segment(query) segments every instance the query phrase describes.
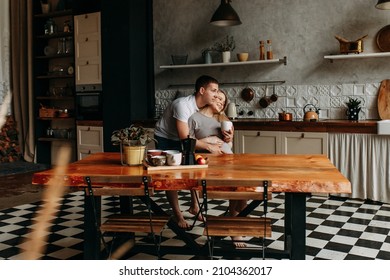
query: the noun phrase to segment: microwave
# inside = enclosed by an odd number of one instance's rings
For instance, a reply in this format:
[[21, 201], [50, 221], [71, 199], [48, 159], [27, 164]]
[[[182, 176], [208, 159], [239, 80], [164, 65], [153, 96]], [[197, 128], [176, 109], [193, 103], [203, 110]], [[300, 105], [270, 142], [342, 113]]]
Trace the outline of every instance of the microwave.
[[102, 103], [102, 91], [96, 91], [94, 92], [76, 92], [76, 120], [103, 120]]

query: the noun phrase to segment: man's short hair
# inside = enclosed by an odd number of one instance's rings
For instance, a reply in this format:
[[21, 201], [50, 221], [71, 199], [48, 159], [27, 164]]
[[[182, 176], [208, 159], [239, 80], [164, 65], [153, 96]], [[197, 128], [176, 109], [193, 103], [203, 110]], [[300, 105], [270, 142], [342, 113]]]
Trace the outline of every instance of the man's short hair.
[[202, 87], [206, 88], [208, 85], [208, 84], [212, 83], [219, 84], [219, 82], [214, 78], [210, 76], [205, 75], [201, 75], [196, 81], [195, 86], [195, 92], [199, 92], [200, 88]]

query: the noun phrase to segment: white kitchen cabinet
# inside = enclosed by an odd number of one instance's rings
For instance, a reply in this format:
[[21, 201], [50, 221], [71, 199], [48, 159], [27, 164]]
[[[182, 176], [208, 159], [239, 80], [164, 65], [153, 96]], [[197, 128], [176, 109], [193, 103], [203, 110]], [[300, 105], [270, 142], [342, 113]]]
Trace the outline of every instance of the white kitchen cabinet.
[[236, 130], [234, 138], [234, 153], [248, 153], [271, 154], [328, 154], [328, 133], [300, 132], [265, 131], [245, 130]]
[[85, 157], [90, 154], [104, 151], [103, 144], [103, 127], [93, 126], [77, 126], [77, 142], [78, 158], [79, 160]]
[[101, 68], [101, 27], [100, 12], [80, 15], [74, 17], [74, 27], [75, 52], [76, 86], [81, 85], [100, 84], [102, 83]]
[[236, 130], [234, 137], [234, 153], [247, 153], [270, 154], [281, 154], [281, 132], [275, 131], [264, 131], [242, 130]]
[[323, 154], [328, 155], [328, 133], [303, 132], [281, 132], [281, 154]]

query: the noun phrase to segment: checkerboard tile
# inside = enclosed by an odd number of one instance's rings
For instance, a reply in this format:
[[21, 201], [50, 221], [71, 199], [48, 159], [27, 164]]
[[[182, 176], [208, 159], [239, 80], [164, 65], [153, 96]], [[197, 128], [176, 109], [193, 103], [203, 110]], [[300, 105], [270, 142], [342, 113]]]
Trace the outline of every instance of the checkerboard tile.
[[[326, 259], [330, 260], [365, 259], [390, 259], [390, 205], [376, 202], [364, 201], [335, 197], [307, 196], [307, 225], [306, 232], [307, 238], [306, 259]], [[83, 259], [83, 192], [75, 192], [64, 197], [57, 215], [53, 219], [53, 224], [48, 235], [45, 253], [41, 259]], [[40, 203], [22, 205], [0, 211], [0, 259], [22, 259], [21, 249], [27, 247], [30, 241], [29, 234], [35, 227], [36, 214], [40, 212]], [[272, 238], [266, 238], [266, 247], [281, 250], [284, 245], [284, 194], [273, 194], [273, 198], [269, 201], [267, 217], [271, 218], [273, 231]], [[165, 229], [162, 236], [163, 259], [174, 259], [186, 260], [204, 258], [192, 254], [183, 241], [178, 238], [172, 230]], [[151, 240], [147, 235], [137, 238], [135, 247], [124, 257], [128, 259], [156, 259], [155, 251]], [[102, 218], [119, 210], [119, 202], [117, 197], [102, 197]], [[223, 215], [229, 202], [216, 200], [209, 203], [209, 214], [216, 215]], [[179, 204], [187, 219], [192, 221], [193, 215], [186, 213], [190, 205], [190, 194], [186, 192], [179, 192]], [[195, 221], [195, 227], [188, 233], [200, 244], [205, 244], [207, 238], [202, 235], [203, 229], [201, 222]], [[229, 253], [216, 254], [215, 259], [230, 259], [238, 257], [237, 252], [243, 252], [252, 250], [247, 248], [234, 250]], [[165, 193], [156, 193], [154, 200], [164, 209], [169, 211], [170, 207], [165, 197]], [[250, 247], [259, 247], [262, 241], [255, 238], [246, 237]], [[135, 200], [135, 209], [141, 208], [140, 202]], [[246, 259], [254, 257], [240, 254], [240, 258]], [[111, 241], [111, 237], [106, 237], [107, 242]], [[262, 211], [261, 206], [254, 211]]]

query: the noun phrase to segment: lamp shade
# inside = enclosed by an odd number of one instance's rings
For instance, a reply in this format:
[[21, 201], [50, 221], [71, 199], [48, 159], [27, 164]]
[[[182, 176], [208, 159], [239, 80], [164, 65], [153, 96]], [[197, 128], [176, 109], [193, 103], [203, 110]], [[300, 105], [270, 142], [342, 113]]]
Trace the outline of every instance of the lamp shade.
[[218, 26], [231, 26], [238, 25], [242, 23], [238, 15], [235, 11], [230, 4], [231, 0], [221, 0], [221, 3], [213, 15], [210, 21], [211, 24]]
[[390, 10], [390, 0], [379, 0], [375, 7], [379, 9], [388, 10]]

